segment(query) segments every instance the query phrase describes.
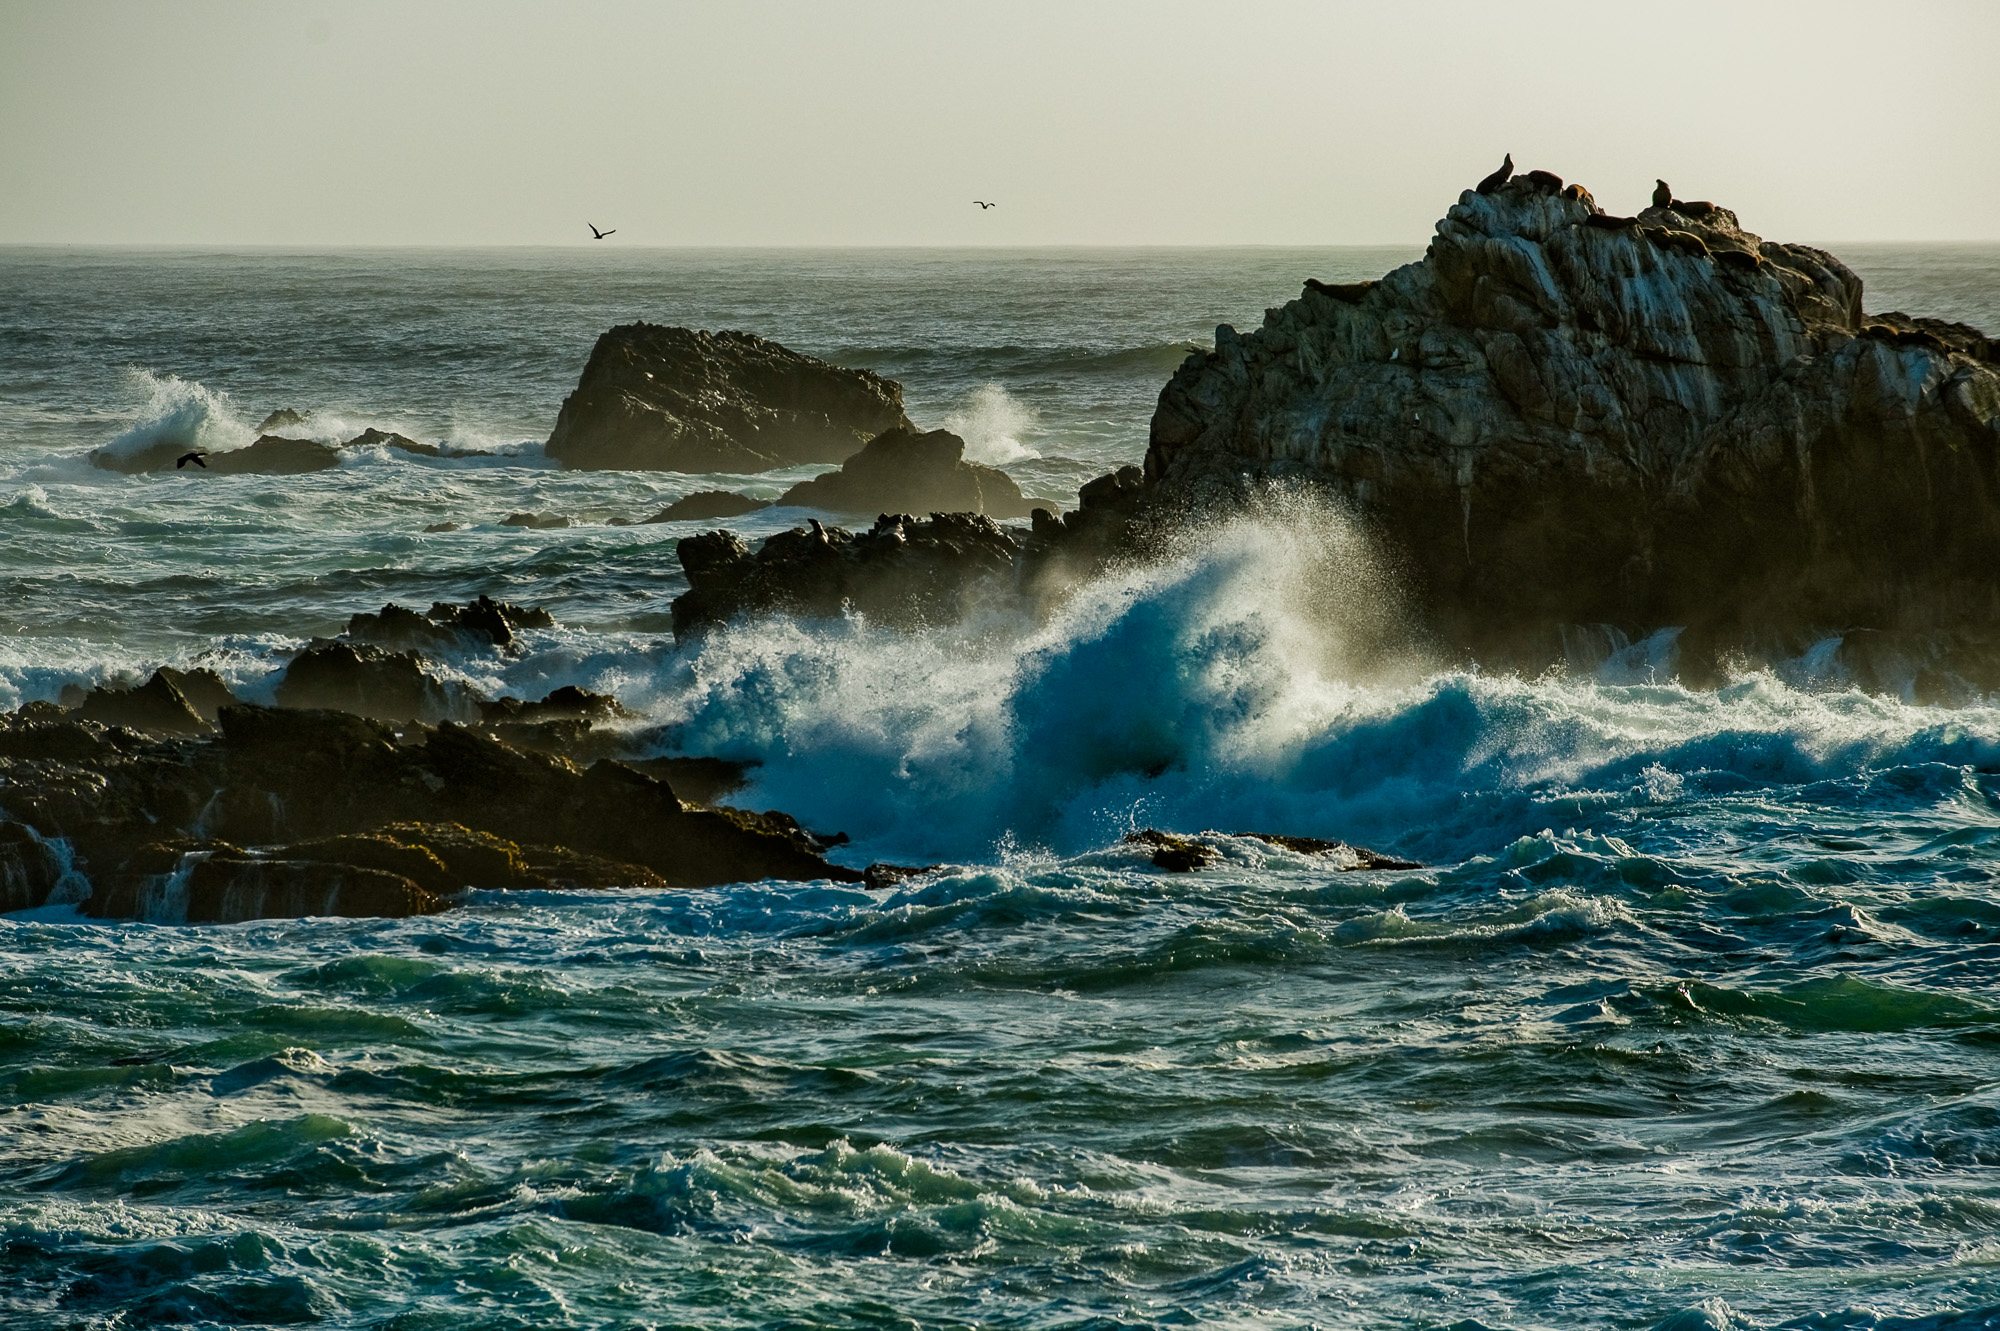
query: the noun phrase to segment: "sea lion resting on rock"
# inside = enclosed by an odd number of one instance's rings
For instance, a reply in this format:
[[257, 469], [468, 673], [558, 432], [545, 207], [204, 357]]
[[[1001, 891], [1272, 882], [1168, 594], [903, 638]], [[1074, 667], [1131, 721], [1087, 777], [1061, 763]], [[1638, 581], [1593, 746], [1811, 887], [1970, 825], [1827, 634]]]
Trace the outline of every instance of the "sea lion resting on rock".
[[1481, 181], [1476, 187], [1476, 192], [1482, 194], [1492, 193], [1511, 179], [1513, 170], [1511, 153], [1507, 153], [1500, 168]]

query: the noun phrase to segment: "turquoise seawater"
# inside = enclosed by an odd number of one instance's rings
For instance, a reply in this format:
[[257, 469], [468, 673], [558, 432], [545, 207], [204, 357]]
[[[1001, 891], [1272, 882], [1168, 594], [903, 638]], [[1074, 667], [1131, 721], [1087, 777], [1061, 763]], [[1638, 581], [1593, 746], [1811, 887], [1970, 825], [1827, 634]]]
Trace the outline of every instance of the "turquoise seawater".
[[[855, 838], [841, 856], [945, 865], [897, 892], [766, 882], [695, 893], [481, 894], [425, 920], [89, 924], [55, 908], [0, 919], [0, 1325], [25, 1328], [1326, 1327], [1970, 1328], [2000, 1325], [2000, 707], [1921, 708], [1849, 688], [1814, 655], [1693, 692], [1640, 649], [1597, 669], [1525, 679], [1380, 650], [1395, 588], [1336, 514], [1298, 503], [1191, 535], [1178, 557], [1086, 585], [1046, 621], [993, 614], [914, 637], [861, 622], [747, 624], [682, 650], [666, 631], [682, 525], [610, 526], [717, 482], [770, 494], [794, 478], [560, 473], [538, 447], [598, 331], [629, 318], [747, 329], [900, 379], [919, 423], [947, 424], [1046, 497], [1141, 455], [1153, 396], [1187, 348], [1322, 279], [1371, 277], [1417, 251], [582, 252], [258, 254], [0, 250], [0, 707], [166, 661], [213, 664], [258, 698], [289, 647], [378, 605], [499, 594], [557, 614], [520, 649], [440, 663], [489, 691], [534, 695], [569, 682], [618, 693], [675, 749], [758, 762], [746, 801]], [[445, 462], [372, 453], [308, 477], [113, 476], [84, 464], [87, 449], [137, 431], [225, 447], [284, 405], [331, 439], [373, 424], [500, 454]], [[2000, 326], [2000, 249], [1846, 248], [1871, 305]], [[1341, 837], [1424, 861], [1425, 870], [1339, 874], [1236, 831]], [[1119, 838], [1144, 826], [1217, 834], [1223, 862], [1195, 875], [1164, 874]], [[570, 517], [560, 530], [498, 526], [521, 509]]]

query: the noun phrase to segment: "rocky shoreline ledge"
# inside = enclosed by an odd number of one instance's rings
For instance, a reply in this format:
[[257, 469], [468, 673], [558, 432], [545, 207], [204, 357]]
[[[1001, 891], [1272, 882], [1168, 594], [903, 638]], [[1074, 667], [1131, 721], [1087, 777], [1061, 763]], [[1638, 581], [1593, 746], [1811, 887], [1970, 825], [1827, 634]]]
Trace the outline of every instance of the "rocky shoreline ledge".
[[355, 617], [344, 635], [302, 649], [278, 683], [276, 708], [240, 703], [212, 672], [159, 669], [142, 686], [84, 691], [73, 708], [35, 702], [0, 718], [0, 912], [69, 903], [86, 916], [218, 922], [301, 915], [411, 915], [442, 909], [463, 888], [704, 887], [759, 878], [871, 882], [869, 873], [830, 862], [823, 852], [845, 839], [813, 836], [787, 815], [713, 803], [742, 784], [742, 768], [713, 759], [641, 758], [644, 741], [606, 724], [624, 713], [614, 699], [566, 687], [537, 702], [485, 699], [446, 685], [412, 648], [507, 643], [519, 627], [551, 623], [544, 613], [484, 600], [421, 614], [398, 607]]

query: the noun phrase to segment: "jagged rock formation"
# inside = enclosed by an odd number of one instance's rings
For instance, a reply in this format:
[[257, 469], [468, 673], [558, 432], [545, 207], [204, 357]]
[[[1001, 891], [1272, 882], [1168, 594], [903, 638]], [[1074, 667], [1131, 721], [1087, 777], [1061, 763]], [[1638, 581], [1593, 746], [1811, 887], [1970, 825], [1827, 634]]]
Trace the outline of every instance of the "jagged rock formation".
[[379, 613], [363, 613], [350, 617], [343, 636], [396, 650], [427, 652], [486, 646], [510, 648], [519, 629], [557, 627], [556, 619], [545, 609], [494, 601], [484, 594], [475, 601], [460, 605], [438, 601], [423, 615], [390, 602]]
[[1014, 481], [1004, 471], [964, 460], [964, 439], [946, 430], [921, 431], [894, 429], [877, 436], [838, 470], [792, 486], [777, 501], [779, 506], [816, 508], [837, 513], [975, 513], [1001, 519], [1027, 517], [1038, 505], [1026, 499]]
[[569, 468], [674, 470], [686, 472], [755, 471], [813, 462], [842, 462], [883, 431], [908, 427], [900, 385], [865, 371], [840, 368], [747, 333], [703, 331], [636, 323], [612, 328], [598, 339], [576, 388], [563, 403], [545, 452]]
[[[763, 878], [861, 880], [861, 872], [828, 863], [821, 853], [835, 842], [811, 836], [784, 814], [690, 805], [656, 775], [607, 758], [582, 765], [563, 757], [521, 750], [480, 729], [452, 725], [403, 728], [341, 712], [225, 706], [215, 734], [180, 738], [97, 724], [41, 704], [0, 718], [0, 910], [41, 907], [61, 888], [87, 915], [218, 921], [307, 914], [411, 915], [441, 908], [462, 887], [702, 886]], [[574, 690], [529, 708], [602, 715], [605, 702]], [[160, 912], [163, 894], [179, 896], [178, 914]], [[726, 788], [721, 773], [701, 777]]]
[[1537, 171], [1459, 198], [1423, 259], [1374, 282], [1335, 286], [1314, 282], [1250, 334], [1219, 328], [1214, 352], [1190, 357], [1160, 395], [1144, 471], [1149, 502], [1199, 503], [1242, 491], [1246, 478], [1299, 478], [1334, 488], [1371, 520], [1403, 557], [1416, 596], [1444, 644], [1509, 663], [1560, 659], [1563, 625], [1609, 624], [1631, 633], [1683, 625], [1684, 668], [1758, 646], [1795, 649], [1821, 635], [1874, 630], [1875, 676], [1927, 663], [2000, 685], [1987, 637], [2000, 609], [2000, 371], [1993, 343], [1974, 329], [1916, 317], [1863, 314], [1861, 281], [1831, 254], [1752, 236], [1726, 208], [1671, 200], [1631, 218], [1607, 217], [1584, 190]]
[[848, 609], [885, 623], [910, 627], [959, 619], [982, 594], [1011, 589], [1023, 539], [982, 515], [938, 512], [925, 522], [905, 515], [885, 515], [861, 535], [816, 522], [768, 537], [754, 553], [734, 532], [713, 531], [680, 540], [676, 550], [691, 587], [671, 604], [676, 637], [687, 638], [742, 614], [775, 612], [830, 618]]

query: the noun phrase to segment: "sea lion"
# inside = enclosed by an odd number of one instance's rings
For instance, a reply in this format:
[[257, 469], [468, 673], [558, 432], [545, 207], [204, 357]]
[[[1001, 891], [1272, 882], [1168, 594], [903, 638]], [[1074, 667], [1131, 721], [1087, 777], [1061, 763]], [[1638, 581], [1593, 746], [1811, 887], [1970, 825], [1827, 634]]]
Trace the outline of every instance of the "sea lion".
[[1482, 180], [1476, 187], [1476, 192], [1483, 194], [1490, 193], [1507, 183], [1512, 178], [1513, 166], [1510, 151], [1505, 156], [1500, 168]]
[[1306, 291], [1316, 291], [1335, 299], [1349, 304], [1358, 303], [1376, 283], [1372, 280], [1341, 284], [1331, 284], [1309, 277], [1303, 280]]
[[1523, 177], [1542, 192], [1553, 195], [1558, 194], [1562, 191], [1564, 183], [1560, 177], [1544, 170], [1532, 170]]
[[1651, 203], [1653, 207], [1667, 208], [1672, 206], [1673, 201], [1671, 189], [1664, 180], [1656, 179], [1656, 187], [1652, 195]]

